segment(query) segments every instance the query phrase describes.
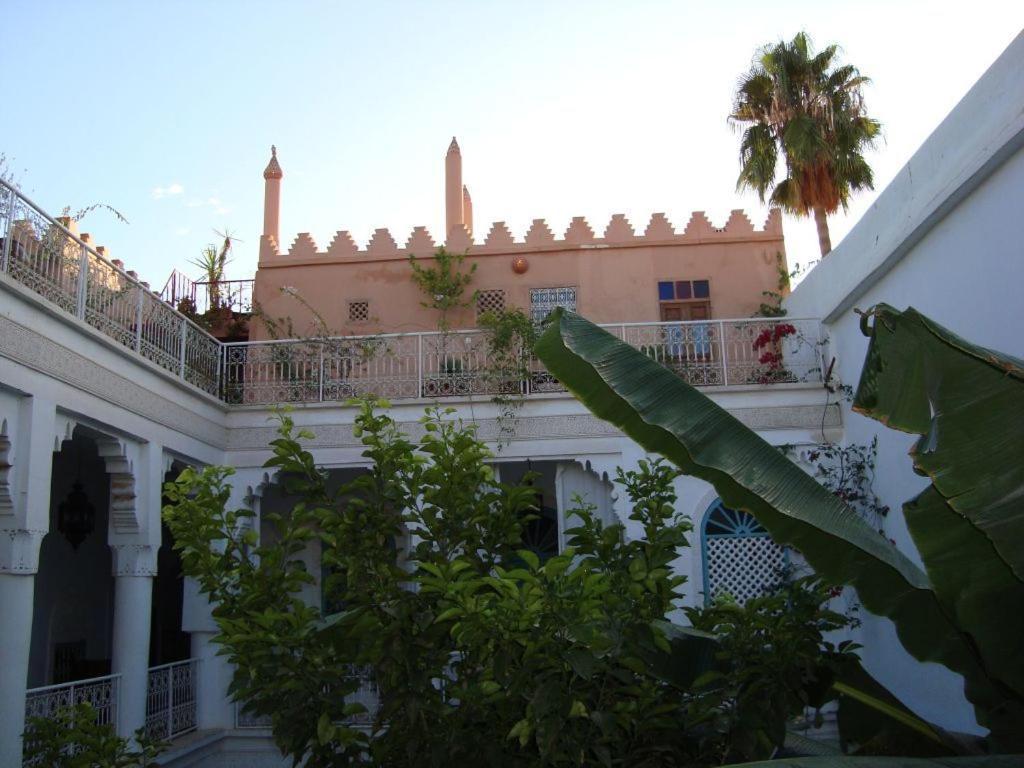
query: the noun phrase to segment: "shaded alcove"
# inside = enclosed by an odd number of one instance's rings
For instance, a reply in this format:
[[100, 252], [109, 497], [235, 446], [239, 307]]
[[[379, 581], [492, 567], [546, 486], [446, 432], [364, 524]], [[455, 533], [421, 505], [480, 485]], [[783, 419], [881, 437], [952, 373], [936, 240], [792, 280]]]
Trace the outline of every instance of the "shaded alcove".
[[79, 426], [53, 457], [51, 482], [50, 527], [41, 544], [39, 570], [35, 577], [32, 630], [28, 682], [29, 688], [110, 674], [114, 589], [111, 552], [107, 542], [110, 480], [94, 439], [87, 430]]

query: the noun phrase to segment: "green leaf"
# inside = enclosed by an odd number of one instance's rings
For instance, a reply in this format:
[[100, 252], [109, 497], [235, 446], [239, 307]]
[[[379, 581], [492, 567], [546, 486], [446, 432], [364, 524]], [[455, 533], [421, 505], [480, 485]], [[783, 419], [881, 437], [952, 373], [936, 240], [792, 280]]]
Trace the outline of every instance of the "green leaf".
[[985, 725], [991, 713], [1005, 704], [1005, 697], [988, 681], [971, 641], [945, 612], [924, 572], [848, 507], [766, 441], [668, 369], [574, 313], [557, 310], [535, 350], [552, 374], [595, 414], [617, 426], [646, 450], [664, 455], [685, 472], [713, 484], [726, 506], [751, 513], [779, 543], [798, 548], [814, 570], [832, 582], [853, 585], [866, 609], [892, 619], [903, 644], [917, 659], [941, 662], [968, 678], [966, 691]]
[[530, 570], [535, 571], [539, 568], [540, 564], [539, 557], [531, 550], [522, 549], [517, 551], [518, 556], [529, 566]]
[[838, 724], [842, 742], [864, 754], [901, 754], [918, 757], [944, 756], [976, 752], [956, 737], [918, 718], [896, 697], [867, 672], [860, 663], [845, 664], [833, 682], [833, 690], [839, 693]]
[[930, 724], [913, 715], [904, 709], [892, 705], [863, 691], [845, 683], [836, 681], [832, 687], [839, 693], [850, 697], [882, 713], [940, 745], [943, 743]]
[[333, 739], [334, 733], [334, 726], [327, 712], [323, 712], [318, 720], [317, 727], [317, 736], [318, 740], [321, 745], [326, 745]]
[[926, 475], [952, 508], [984, 533], [998, 553], [1021, 581], [1024, 577], [1024, 361], [968, 342], [911, 308], [900, 312], [883, 303], [871, 309], [862, 319], [862, 328], [871, 340], [853, 408], [896, 429], [921, 435], [910, 454], [917, 470]]
[[733, 764], [733, 768], [750, 768], [754, 766], [761, 768], [1020, 768], [1021, 758], [1016, 755], [1003, 755], [929, 758], [864, 756], [834, 756], [833, 755], [795, 758], [778, 758], [770, 760]]
[[588, 712], [586, 706], [580, 700], [574, 700], [570, 708], [568, 715], [570, 718], [577, 717], [588, 717]]

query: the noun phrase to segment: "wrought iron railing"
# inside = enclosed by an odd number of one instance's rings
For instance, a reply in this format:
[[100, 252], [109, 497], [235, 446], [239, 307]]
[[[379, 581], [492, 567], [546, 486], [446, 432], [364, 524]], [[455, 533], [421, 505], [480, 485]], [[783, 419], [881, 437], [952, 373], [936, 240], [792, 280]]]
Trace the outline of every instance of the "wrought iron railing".
[[[562, 387], [537, 359], [495, 362], [488, 333], [481, 330], [222, 343], [176, 310], [174, 306], [95, 251], [9, 185], [0, 180], [0, 233], [4, 233], [0, 258], [0, 271], [106, 335], [180, 378], [230, 404], [262, 405], [295, 402], [334, 402], [369, 394], [392, 399], [464, 397], [479, 395], [525, 395], [562, 391]], [[821, 381], [820, 321], [811, 319], [750, 318], [706, 321], [608, 324], [603, 327], [696, 386], [727, 386]], [[216, 299], [244, 302], [242, 281], [229, 281]], [[172, 293], [180, 291], [211, 296], [209, 285], [171, 280]]]
[[129, 348], [180, 378], [211, 394], [219, 394], [220, 342], [165, 302], [144, 284], [105, 258], [14, 188], [0, 179], [0, 233], [4, 234], [0, 253], [0, 271], [125, 347]]
[[[469, 330], [320, 339], [224, 343], [222, 365], [222, 396], [228, 403], [253, 405], [289, 402], [331, 402], [370, 394], [391, 399], [460, 397], [479, 395], [527, 395], [564, 390], [538, 360], [498, 367], [492, 357], [488, 332]], [[728, 386], [821, 381], [819, 324], [817, 320], [753, 318], [682, 322], [607, 324], [603, 327], [696, 386]]]
[[[346, 696], [345, 703], [360, 703], [365, 707], [365, 711], [348, 717], [343, 722], [348, 725], [363, 726], [368, 726], [372, 724], [379, 705], [379, 692], [370, 668], [356, 665], [348, 665], [349, 679], [358, 681], [358, 687], [354, 692]], [[247, 710], [243, 702], [235, 702], [235, 726], [239, 729], [271, 728], [271, 718], [266, 715], [257, 715]]]
[[147, 735], [157, 739], [169, 740], [197, 728], [197, 681], [198, 659], [193, 659], [156, 666], [149, 669], [147, 694], [145, 727]]
[[50, 718], [62, 709], [88, 702], [95, 711], [97, 722], [103, 724], [108, 723], [116, 726], [120, 674], [111, 675], [34, 688], [26, 691], [26, 720], [32, 717]]
[[[120, 674], [105, 676], [34, 688], [26, 691], [25, 712], [26, 725], [34, 717], [50, 719], [62, 710], [73, 708], [82, 703], [90, 704], [95, 713], [96, 722], [117, 727]], [[25, 759], [24, 766], [33, 765], [32, 761]], [[30, 745], [26, 743], [26, 752]]]

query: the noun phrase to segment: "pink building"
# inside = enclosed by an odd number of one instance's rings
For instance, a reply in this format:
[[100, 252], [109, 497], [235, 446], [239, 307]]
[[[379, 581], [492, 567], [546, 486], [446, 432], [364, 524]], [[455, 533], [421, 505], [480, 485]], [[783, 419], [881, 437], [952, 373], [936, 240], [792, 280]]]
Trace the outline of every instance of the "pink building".
[[[360, 249], [348, 231], [339, 231], [323, 251], [307, 233], [300, 233], [286, 252], [280, 251], [279, 212], [283, 172], [274, 151], [265, 172], [264, 224], [253, 301], [271, 318], [291, 317], [296, 334], [314, 333], [313, 317], [303, 302], [316, 309], [333, 335], [355, 335], [436, 330], [438, 313], [421, 305], [424, 298], [411, 278], [409, 255], [428, 260], [441, 244], [452, 252], [467, 253], [466, 263], [477, 266], [469, 292], [478, 291], [477, 305], [451, 314], [448, 319], [453, 328], [473, 328], [478, 312], [517, 306], [540, 320], [555, 306], [567, 306], [600, 323], [629, 323], [751, 317], [764, 299], [763, 292], [778, 290], [780, 268], [786, 267], [781, 215], [774, 209], [759, 230], [741, 210], [733, 211], [724, 226], [715, 228], [703, 212], [695, 212], [680, 232], [662, 213], [654, 213], [645, 227], [636, 229], [621, 213], [596, 230], [582, 217], [576, 217], [559, 239], [543, 219], [536, 219], [524, 237], [517, 240], [502, 221], [483, 229], [474, 227], [471, 198], [463, 180], [461, 151], [454, 137], [446, 153], [446, 228], [444, 241], [436, 241], [425, 227], [416, 227], [401, 244], [387, 229], [377, 229], [365, 249]], [[251, 340], [267, 339], [271, 334], [259, 322], [253, 324]]]

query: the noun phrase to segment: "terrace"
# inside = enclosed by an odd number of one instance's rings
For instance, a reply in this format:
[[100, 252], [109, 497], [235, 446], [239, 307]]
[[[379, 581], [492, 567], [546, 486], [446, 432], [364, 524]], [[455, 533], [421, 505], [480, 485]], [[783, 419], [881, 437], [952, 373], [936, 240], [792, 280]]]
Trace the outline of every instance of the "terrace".
[[[335, 402], [370, 394], [394, 400], [507, 396], [527, 398], [565, 390], [534, 358], [496, 354], [487, 331], [467, 330], [266, 341], [222, 342], [174, 308], [174, 303], [109, 260], [11, 186], [0, 181], [0, 232], [4, 233], [0, 255], [1, 273], [170, 375], [227, 404], [256, 406], [278, 403]], [[729, 318], [701, 321], [605, 324], [606, 329], [672, 370], [693, 386], [720, 388], [782, 386], [822, 381], [820, 322], [814, 318]], [[190, 298], [210, 293], [193, 282], [184, 288]]]

